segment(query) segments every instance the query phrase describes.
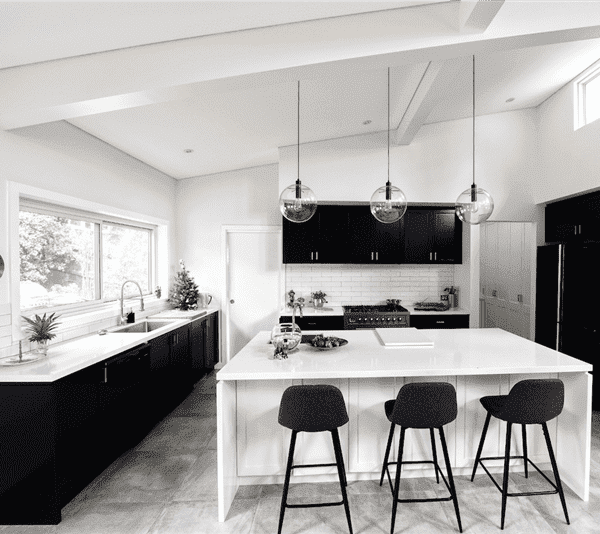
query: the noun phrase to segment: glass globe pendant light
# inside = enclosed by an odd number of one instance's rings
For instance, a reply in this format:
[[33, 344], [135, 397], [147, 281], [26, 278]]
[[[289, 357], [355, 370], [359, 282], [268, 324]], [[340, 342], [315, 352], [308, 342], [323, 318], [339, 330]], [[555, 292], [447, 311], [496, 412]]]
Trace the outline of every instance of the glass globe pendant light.
[[472, 166], [473, 170], [473, 182], [470, 188], [462, 192], [456, 200], [455, 209], [456, 214], [459, 219], [464, 222], [473, 225], [481, 224], [487, 220], [492, 214], [494, 207], [494, 203], [490, 194], [482, 188], [478, 188], [475, 183], [475, 57], [473, 54], [473, 128], [473, 162]]
[[302, 223], [308, 221], [315, 214], [317, 207], [317, 201], [314, 192], [306, 186], [302, 185], [300, 179], [299, 148], [300, 135], [299, 131], [300, 115], [300, 81], [298, 81], [298, 114], [297, 159], [297, 181], [283, 190], [279, 199], [279, 204], [280, 210], [283, 216], [290, 221], [296, 223]]
[[390, 68], [388, 66], [388, 123], [387, 136], [388, 179], [385, 185], [377, 189], [372, 196], [370, 202], [370, 209], [373, 216], [379, 221], [386, 224], [393, 223], [401, 219], [405, 214], [407, 207], [407, 201], [405, 195], [399, 188], [392, 185], [389, 178], [390, 150]]

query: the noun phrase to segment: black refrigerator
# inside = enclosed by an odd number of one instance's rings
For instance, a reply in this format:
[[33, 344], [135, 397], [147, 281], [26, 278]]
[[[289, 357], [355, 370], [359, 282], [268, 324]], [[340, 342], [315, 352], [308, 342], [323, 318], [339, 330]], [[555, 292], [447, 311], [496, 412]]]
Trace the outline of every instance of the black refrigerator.
[[570, 243], [562, 244], [539, 246], [537, 250], [536, 294], [536, 342], [569, 355], [598, 367], [598, 376], [593, 385], [593, 409], [600, 410], [600, 306], [599, 289], [596, 285], [600, 276], [600, 243]]

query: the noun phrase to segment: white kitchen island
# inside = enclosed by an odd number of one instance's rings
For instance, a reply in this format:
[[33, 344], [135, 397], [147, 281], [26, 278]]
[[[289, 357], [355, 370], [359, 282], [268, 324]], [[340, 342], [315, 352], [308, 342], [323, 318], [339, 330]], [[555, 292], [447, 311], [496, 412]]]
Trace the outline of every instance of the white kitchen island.
[[[455, 330], [419, 330], [434, 343], [432, 348], [385, 348], [374, 330], [335, 331], [325, 333], [347, 339], [348, 345], [329, 351], [321, 351], [305, 343], [286, 360], [273, 360], [269, 332], [260, 332], [227, 364], [217, 373], [217, 416], [219, 520], [224, 522], [239, 485], [283, 482], [291, 432], [278, 424], [279, 401], [288, 385], [326, 383], [340, 387], [347, 404], [350, 422], [339, 430], [349, 481], [379, 478], [389, 427], [383, 408], [384, 401], [395, 398], [403, 384], [416, 381], [447, 381], [455, 386], [458, 399], [458, 418], [445, 428], [454, 475], [470, 474], [486, 414], [479, 402], [481, 396], [507, 394], [514, 383], [526, 378], [560, 378], [565, 384], [565, 404], [562, 414], [548, 424], [561, 478], [580, 498], [587, 501], [589, 496], [591, 429], [591, 365], [499, 329], [459, 329]], [[298, 438], [296, 458], [299, 463], [327, 463], [334, 460], [328, 433], [302, 434]], [[407, 432], [404, 454], [406, 460], [431, 459], [429, 435], [426, 431]], [[483, 452], [483, 456], [503, 456], [505, 425], [492, 418]], [[549, 462], [541, 428], [536, 424], [528, 433], [528, 454], [542, 468]], [[300, 470], [292, 479], [312, 482], [336, 480], [333, 467]], [[433, 470], [419, 465], [407, 465], [402, 471], [408, 476], [433, 476]], [[519, 454], [522, 448], [519, 432], [514, 435], [512, 454]], [[514, 469], [521, 469], [522, 461], [516, 459]]]

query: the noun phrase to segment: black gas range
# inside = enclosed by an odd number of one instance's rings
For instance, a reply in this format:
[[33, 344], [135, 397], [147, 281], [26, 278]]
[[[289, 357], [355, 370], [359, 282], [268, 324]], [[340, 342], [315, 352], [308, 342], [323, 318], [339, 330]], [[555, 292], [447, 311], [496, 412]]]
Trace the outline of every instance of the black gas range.
[[365, 328], [396, 328], [409, 327], [410, 322], [408, 310], [398, 304], [392, 305], [373, 305], [343, 306], [344, 312], [344, 329], [351, 330]]

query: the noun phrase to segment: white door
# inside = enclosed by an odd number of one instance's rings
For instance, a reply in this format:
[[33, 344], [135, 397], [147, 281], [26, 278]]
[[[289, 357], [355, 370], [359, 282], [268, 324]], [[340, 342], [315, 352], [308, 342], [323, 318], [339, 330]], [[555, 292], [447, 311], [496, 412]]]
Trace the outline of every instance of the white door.
[[281, 286], [282, 280], [282, 261], [281, 228], [268, 226], [232, 226], [223, 228], [223, 238], [225, 247], [226, 273], [225, 292], [223, 300], [225, 312], [224, 322], [225, 348], [225, 363], [232, 359], [260, 330], [271, 330], [278, 321], [279, 313], [283, 297]]

